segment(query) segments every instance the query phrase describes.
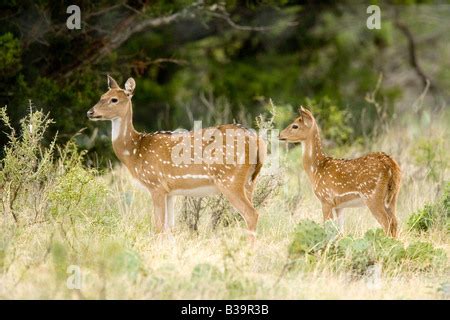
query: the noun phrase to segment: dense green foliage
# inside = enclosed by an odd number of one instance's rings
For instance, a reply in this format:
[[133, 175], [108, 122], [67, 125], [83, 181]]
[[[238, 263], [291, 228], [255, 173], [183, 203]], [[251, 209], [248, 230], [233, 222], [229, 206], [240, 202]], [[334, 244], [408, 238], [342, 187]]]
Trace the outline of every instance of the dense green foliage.
[[[109, 124], [89, 123], [84, 115], [106, 89], [105, 74], [109, 73], [122, 82], [131, 75], [138, 81], [134, 98], [136, 127], [141, 130], [175, 129], [179, 127], [191, 128], [193, 119], [205, 120], [206, 124], [237, 120], [253, 126], [255, 116], [266, 111], [270, 97], [280, 110], [276, 125], [280, 128], [288, 122], [300, 104], [309, 105], [317, 114], [326, 139], [340, 145], [371, 133], [379, 120], [387, 121], [398, 112], [394, 106], [410, 87], [418, 94], [422, 89], [413, 71], [407, 74], [407, 87], [394, 79], [399, 70], [410, 71], [406, 39], [395, 25], [394, 8], [388, 3], [381, 3], [383, 10], [383, 22], [381, 30], [368, 30], [365, 25], [367, 15], [365, 6], [331, 2], [327, 5], [298, 4], [294, 1], [227, 1], [224, 7], [210, 0], [202, 7], [192, 0], [142, 2], [129, 0], [125, 6], [109, 1], [92, 2], [80, 1], [83, 22], [81, 30], [68, 30], [64, 24], [68, 16], [65, 1], [31, 1], [9, 2], [3, 5], [0, 32], [0, 105], [9, 107], [13, 127], [17, 129], [21, 118], [26, 115], [30, 99], [49, 113], [56, 123], [48, 133], [47, 144], [58, 130], [61, 141], [67, 141], [83, 128], [89, 128], [76, 138], [81, 147], [89, 150], [89, 157], [101, 163], [110, 158]], [[413, 14], [440, 17], [446, 13], [424, 5], [421, 10], [403, 9], [399, 17], [414, 31], [425, 36], [439, 30], [439, 24], [429, 23], [425, 29], [416, 25]], [[176, 18], [130, 34], [120, 41], [126, 26], [134, 26], [146, 19], [155, 19], [178, 14]], [[439, 70], [427, 69], [436, 87], [449, 85], [447, 69], [443, 66]], [[445, 43], [444, 34], [416, 44], [420, 50], [440, 51], [442, 47], [428, 44], [441, 40]], [[381, 72], [388, 81], [379, 87], [372, 100], [365, 100], [366, 94], [375, 89]], [[424, 62], [424, 67], [435, 59], [422, 51], [420, 57]], [[220, 110], [221, 118], [210, 116], [211, 108]], [[6, 136], [0, 135], [0, 144], [6, 143]], [[93, 130], [100, 126], [99, 135]]]
[[[110, 205], [105, 202], [108, 190], [106, 184], [98, 179], [96, 171], [85, 167], [83, 163], [84, 152], [79, 152], [75, 143], [71, 140], [61, 147], [53, 142], [48, 146], [43, 143], [43, 138], [52, 121], [40, 111], [32, 111], [20, 121], [21, 125], [20, 131], [16, 132], [11, 126], [10, 121], [5, 108], [0, 108], [0, 120], [5, 127], [9, 128], [8, 141], [4, 149], [5, 157], [0, 160], [0, 183], [2, 211], [8, 218], [13, 217], [17, 225], [25, 225], [43, 222], [51, 222], [60, 223], [66, 219], [86, 218], [93, 224], [101, 224], [107, 227], [113, 212]], [[90, 215], [86, 217], [88, 210]]]

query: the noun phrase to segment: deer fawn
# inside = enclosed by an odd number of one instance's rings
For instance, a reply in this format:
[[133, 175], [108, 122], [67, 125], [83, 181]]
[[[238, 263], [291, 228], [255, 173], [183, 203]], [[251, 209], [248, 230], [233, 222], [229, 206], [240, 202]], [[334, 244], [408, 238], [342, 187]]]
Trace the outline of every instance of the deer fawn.
[[[137, 132], [133, 127], [131, 98], [136, 85], [134, 79], [130, 78], [125, 82], [125, 89], [121, 89], [113, 78], [108, 76], [108, 90], [94, 107], [88, 111], [87, 115], [90, 120], [110, 120], [112, 124], [112, 142], [114, 151], [119, 160], [126, 166], [133, 177], [150, 192], [153, 200], [156, 232], [169, 231], [174, 225], [174, 195], [193, 196], [204, 196], [222, 193], [242, 215], [252, 238], [254, 237], [259, 214], [251, 203], [256, 179], [263, 165], [266, 149], [265, 142], [255, 132], [234, 124], [225, 125], [182, 133], [161, 131], [148, 134]], [[182, 150], [189, 152], [188, 157], [181, 161], [179, 156]], [[212, 154], [202, 158], [202, 148], [206, 152], [208, 147]], [[219, 161], [221, 155], [226, 155], [226, 163]], [[227, 146], [220, 141], [226, 135]], [[213, 144], [217, 148], [210, 148]]]
[[370, 153], [362, 157], [354, 159], [336, 159], [326, 156], [322, 151], [320, 135], [318, 126], [311, 112], [302, 107], [299, 111], [300, 116], [279, 134], [279, 139], [293, 143], [302, 142], [303, 166], [313, 187], [315, 194], [321, 202], [324, 221], [330, 219], [334, 216], [338, 218], [340, 226], [343, 227], [343, 221], [342, 208], [357, 207], [366, 205], [377, 220], [382, 226], [386, 233], [394, 237], [397, 235], [396, 203], [400, 187], [401, 175], [400, 167], [391, 157], [382, 152]]

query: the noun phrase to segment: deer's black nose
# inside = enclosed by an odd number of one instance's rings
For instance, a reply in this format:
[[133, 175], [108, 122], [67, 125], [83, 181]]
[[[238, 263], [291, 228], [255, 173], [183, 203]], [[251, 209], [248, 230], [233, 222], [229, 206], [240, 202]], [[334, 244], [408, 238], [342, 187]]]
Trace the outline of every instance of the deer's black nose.
[[92, 109], [87, 112], [87, 116], [88, 118], [92, 118], [94, 116], [94, 112]]

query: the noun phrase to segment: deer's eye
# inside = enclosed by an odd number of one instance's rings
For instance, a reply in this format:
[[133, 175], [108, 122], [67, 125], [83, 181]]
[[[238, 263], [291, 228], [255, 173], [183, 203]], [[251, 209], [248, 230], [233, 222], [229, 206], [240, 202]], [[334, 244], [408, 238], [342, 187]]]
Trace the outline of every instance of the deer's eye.
[[110, 102], [115, 104], [116, 103], [118, 102], [118, 99], [116, 98], [112, 98]]
[[292, 129], [297, 129], [300, 127], [298, 125], [294, 124], [293, 126], [292, 124]]

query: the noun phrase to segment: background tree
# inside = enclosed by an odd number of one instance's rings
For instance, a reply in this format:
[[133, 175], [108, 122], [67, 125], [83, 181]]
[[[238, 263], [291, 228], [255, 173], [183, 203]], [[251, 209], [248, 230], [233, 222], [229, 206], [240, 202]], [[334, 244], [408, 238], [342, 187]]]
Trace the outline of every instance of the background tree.
[[[366, 26], [366, 5], [354, 5], [349, 2], [280, 1], [145, 1], [77, 1], [82, 13], [82, 30], [68, 30], [66, 25], [68, 1], [33, 1], [5, 2], [1, 5], [0, 44], [0, 104], [8, 106], [14, 126], [27, 112], [30, 100], [57, 121], [48, 136], [58, 131], [60, 140], [67, 140], [82, 129], [87, 128], [77, 139], [80, 146], [89, 149], [91, 158], [101, 163], [110, 158], [109, 124], [94, 125], [86, 120], [85, 113], [106, 89], [105, 75], [109, 73], [121, 81], [130, 76], [136, 77], [137, 87], [134, 99], [136, 127], [141, 130], [175, 129], [179, 127], [191, 128], [193, 119], [201, 119], [208, 123], [238, 120], [252, 126], [255, 115], [267, 111], [269, 97], [278, 105], [278, 124], [281, 128], [300, 104], [310, 104], [319, 116], [327, 141], [339, 144], [373, 134], [378, 122], [389, 120], [411, 110], [410, 106], [430, 81], [429, 88], [436, 106], [444, 105], [449, 96], [443, 89], [450, 84], [447, 20], [450, 14], [448, 6], [431, 5], [397, 6], [389, 2], [379, 2], [382, 12], [382, 29], [369, 31]], [[0, 144], [4, 143], [5, 137], [0, 135]]]

